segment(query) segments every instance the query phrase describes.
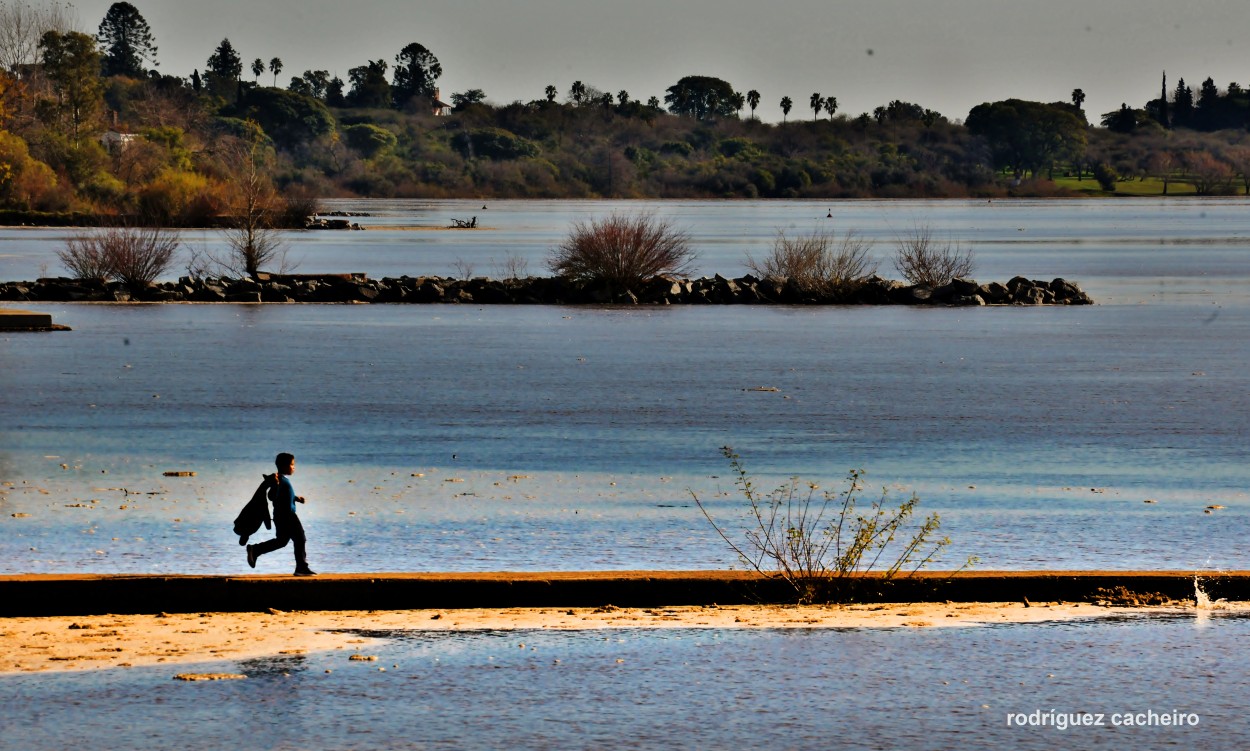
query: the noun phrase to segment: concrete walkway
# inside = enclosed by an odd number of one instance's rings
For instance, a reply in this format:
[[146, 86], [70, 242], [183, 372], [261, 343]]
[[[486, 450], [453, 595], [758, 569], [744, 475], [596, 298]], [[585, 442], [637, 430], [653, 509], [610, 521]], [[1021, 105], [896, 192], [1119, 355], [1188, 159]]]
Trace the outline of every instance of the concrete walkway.
[[[794, 601], [794, 590], [781, 581], [743, 572], [715, 571], [614, 571], [606, 572], [397, 573], [327, 574], [304, 578], [287, 576], [47, 575], [0, 576], [0, 616], [81, 615], [210, 612], [246, 612], [275, 608], [283, 610], [393, 610], [430, 608], [597, 607], [611, 604], [620, 607], [769, 603]], [[1078, 602], [1104, 599], [1107, 591], [1120, 587], [1130, 593], [1182, 600], [1195, 598], [1194, 572], [1082, 571], [983, 572], [926, 572], [914, 577], [884, 582], [874, 575], [845, 580], [843, 592], [856, 602]], [[1239, 571], [1201, 577], [1202, 591], [1212, 599], [1250, 600], [1250, 572]]]

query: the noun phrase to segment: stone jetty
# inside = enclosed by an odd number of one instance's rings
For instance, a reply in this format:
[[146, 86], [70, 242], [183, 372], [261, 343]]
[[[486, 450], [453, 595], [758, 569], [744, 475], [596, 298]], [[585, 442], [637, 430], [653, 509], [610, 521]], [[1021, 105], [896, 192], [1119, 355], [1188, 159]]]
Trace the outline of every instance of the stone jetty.
[[660, 276], [633, 289], [547, 277], [500, 280], [482, 277], [463, 279], [429, 276], [371, 279], [362, 274], [279, 275], [262, 273], [253, 278], [183, 278], [136, 289], [121, 284], [59, 278], [42, 278], [32, 282], [0, 282], [0, 301], [26, 302], [347, 303], [590, 305], [750, 304], [811, 305], [929, 305], [933, 306], [1040, 305], [1088, 305], [1094, 302], [1078, 285], [1063, 279], [1038, 280], [1016, 277], [1005, 283], [980, 284], [973, 280], [957, 279], [939, 287], [915, 286], [874, 276], [848, 289], [836, 291], [812, 290], [789, 279], [717, 276], [694, 279]]

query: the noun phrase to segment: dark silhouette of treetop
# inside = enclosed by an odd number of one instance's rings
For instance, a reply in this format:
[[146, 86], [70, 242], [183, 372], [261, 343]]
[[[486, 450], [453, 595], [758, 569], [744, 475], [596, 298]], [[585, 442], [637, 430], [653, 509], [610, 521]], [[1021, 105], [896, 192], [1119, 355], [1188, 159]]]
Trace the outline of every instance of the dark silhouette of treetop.
[[352, 88], [346, 99], [351, 106], [362, 108], [388, 108], [392, 102], [391, 86], [387, 81], [385, 75], [389, 65], [383, 60], [369, 61], [366, 65], [353, 68], [348, 71]]
[[1011, 168], [1019, 178], [1028, 170], [1036, 175], [1039, 169], [1048, 168], [1058, 159], [1077, 157], [1083, 152], [1086, 141], [1086, 123], [1074, 113], [1071, 106], [1065, 103], [1048, 104], [1014, 99], [982, 104], [972, 109], [966, 121], [966, 126], [971, 134], [982, 137], [988, 142], [996, 166]]
[[208, 58], [205, 71], [205, 83], [211, 92], [227, 99], [233, 99], [243, 70], [243, 62], [228, 38], [224, 38], [212, 55]]
[[115, 2], [108, 10], [98, 29], [97, 41], [103, 53], [102, 70], [104, 76], [127, 76], [141, 79], [147, 75], [143, 63], [148, 60], [154, 68], [157, 64], [156, 57], [157, 49], [148, 23], [134, 6], [127, 2]]
[[414, 97], [433, 97], [437, 80], [442, 74], [442, 68], [437, 58], [425, 46], [414, 42], [404, 47], [395, 58], [395, 66], [392, 87], [392, 92], [397, 108]]
[[674, 86], [668, 88], [664, 100], [670, 112], [679, 115], [693, 117], [700, 120], [733, 116], [740, 107], [741, 97], [728, 82], [718, 78], [703, 76], [689, 76], [681, 78]]

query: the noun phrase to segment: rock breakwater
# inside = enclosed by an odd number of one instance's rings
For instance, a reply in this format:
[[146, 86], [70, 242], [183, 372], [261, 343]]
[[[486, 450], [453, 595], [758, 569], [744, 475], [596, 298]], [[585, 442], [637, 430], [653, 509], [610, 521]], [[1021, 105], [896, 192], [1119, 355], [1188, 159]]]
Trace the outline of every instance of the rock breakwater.
[[0, 301], [40, 302], [319, 303], [510, 304], [557, 305], [777, 304], [786, 305], [923, 305], [956, 306], [1011, 305], [1086, 305], [1094, 302], [1078, 285], [1060, 278], [1048, 281], [1016, 277], [1007, 282], [982, 284], [960, 278], [938, 287], [915, 285], [874, 277], [840, 290], [816, 290], [787, 279], [717, 276], [694, 279], [660, 276], [633, 289], [547, 277], [499, 280], [488, 278], [458, 279], [434, 276], [369, 278], [362, 274], [326, 274], [294, 275], [260, 274], [253, 278], [182, 278], [137, 289], [118, 283], [43, 277], [32, 282], [0, 282]]

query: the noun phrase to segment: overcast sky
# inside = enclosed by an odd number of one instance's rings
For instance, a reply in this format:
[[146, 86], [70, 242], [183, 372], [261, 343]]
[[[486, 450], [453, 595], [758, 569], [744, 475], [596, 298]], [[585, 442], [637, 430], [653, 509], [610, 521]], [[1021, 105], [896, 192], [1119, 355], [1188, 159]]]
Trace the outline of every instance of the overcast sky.
[[[347, 80], [347, 70], [379, 57], [389, 62], [409, 42], [423, 43], [442, 62], [442, 95], [480, 87], [495, 104], [540, 98], [551, 83], [565, 96], [574, 79], [614, 94], [624, 88], [634, 98], [659, 97], [683, 75], [722, 77], [743, 93], [755, 88], [761, 95], [760, 118], [779, 122], [781, 97], [789, 95], [796, 105], [789, 119], [812, 117], [806, 103], [813, 92], [839, 98], [839, 112], [854, 116], [896, 99], [914, 102], [960, 120], [978, 103], [1014, 97], [1042, 101], [1068, 100], [1074, 87], [1087, 93], [1085, 108], [1091, 120], [1125, 102], [1137, 107], [1159, 94], [1161, 72], [1167, 70], [1169, 91], [1181, 76], [1195, 91], [1208, 75], [1223, 89], [1231, 81], [1250, 86], [1250, 0], [683, 0], [132, 0], [154, 31], [161, 71], [183, 77], [200, 68], [223, 38], [229, 38], [248, 66], [253, 58], [282, 58], [281, 87], [306, 69], [324, 69]], [[113, 0], [73, 0], [83, 28], [94, 32]]]

